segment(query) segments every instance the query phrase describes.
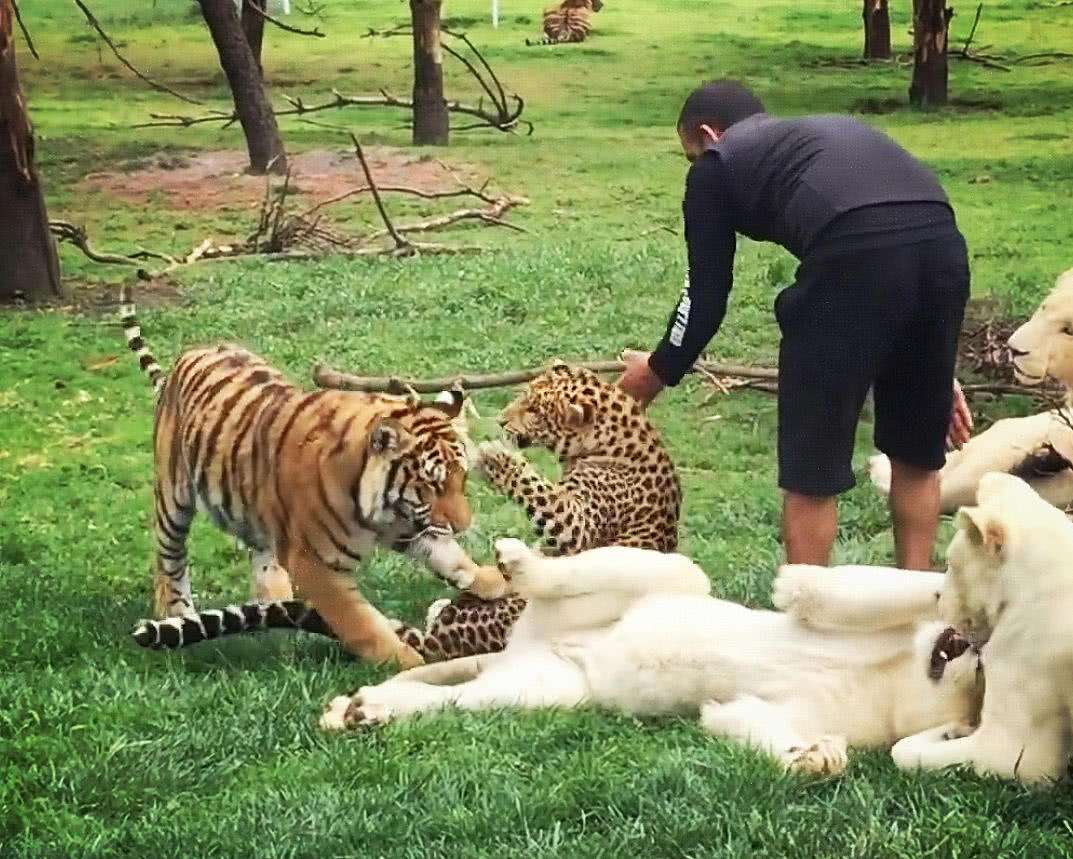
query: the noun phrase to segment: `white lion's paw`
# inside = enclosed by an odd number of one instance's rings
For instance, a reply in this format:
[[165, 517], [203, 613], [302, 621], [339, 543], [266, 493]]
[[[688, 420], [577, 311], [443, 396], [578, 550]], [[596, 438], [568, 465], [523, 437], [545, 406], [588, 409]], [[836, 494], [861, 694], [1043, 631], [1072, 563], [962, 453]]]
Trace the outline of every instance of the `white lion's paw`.
[[497, 565], [502, 573], [516, 584], [518, 579], [522, 577], [530, 569], [535, 556], [533, 551], [522, 541], [514, 538], [502, 538], [495, 541], [494, 547]]
[[349, 729], [377, 727], [388, 723], [392, 720], [393, 712], [389, 705], [362, 701], [361, 696], [357, 695], [351, 702], [344, 716], [345, 727]]
[[972, 724], [965, 722], [956, 722], [945, 726], [941, 735], [941, 740], [946, 741], [964, 738], [973, 734], [976, 729]]
[[803, 618], [807, 616], [815, 601], [814, 583], [817, 570], [811, 566], [783, 564], [780, 568], [773, 584], [772, 601], [776, 609]]
[[824, 735], [816, 743], [804, 748], [789, 749], [786, 764], [788, 771], [829, 776], [838, 775], [844, 772], [848, 763], [848, 751], [846, 737], [838, 735]]
[[883, 454], [877, 454], [869, 458], [869, 472], [870, 480], [882, 495], [889, 495], [891, 484], [891, 464], [889, 458]]
[[921, 768], [921, 761], [922, 757], [920, 744], [915, 737], [907, 737], [895, 743], [891, 750], [891, 756], [897, 768], [901, 770], [916, 770]]
[[325, 706], [324, 711], [319, 721], [319, 727], [323, 730], [342, 730], [346, 727], [345, 716], [352, 700], [350, 696], [344, 695], [335, 697]]

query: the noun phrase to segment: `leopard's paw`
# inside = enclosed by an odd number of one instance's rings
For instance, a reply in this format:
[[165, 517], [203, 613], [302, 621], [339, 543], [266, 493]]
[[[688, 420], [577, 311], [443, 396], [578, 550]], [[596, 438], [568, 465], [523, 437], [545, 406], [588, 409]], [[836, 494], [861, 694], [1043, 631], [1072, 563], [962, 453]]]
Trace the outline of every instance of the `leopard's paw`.
[[521, 457], [500, 440], [482, 442], [478, 447], [476, 467], [476, 473], [493, 482], [504, 479], [509, 471], [522, 462]]

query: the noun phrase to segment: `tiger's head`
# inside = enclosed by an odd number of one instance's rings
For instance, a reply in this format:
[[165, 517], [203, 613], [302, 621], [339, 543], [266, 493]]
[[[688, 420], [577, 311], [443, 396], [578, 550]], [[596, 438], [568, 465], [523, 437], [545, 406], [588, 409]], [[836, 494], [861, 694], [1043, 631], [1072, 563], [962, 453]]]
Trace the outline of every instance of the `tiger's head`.
[[468, 465], [467, 438], [461, 422], [464, 396], [460, 390], [454, 390], [447, 399], [425, 404], [415, 397], [400, 399], [401, 407], [394, 408], [374, 421], [368, 436], [370, 461], [378, 464], [382, 480], [374, 491], [380, 497], [364, 492], [359, 509], [379, 511], [377, 524], [400, 526], [408, 536], [428, 535], [448, 536], [466, 531], [471, 522], [471, 512], [465, 493]]
[[522, 448], [535, 444], [548, 448], [562, 459], [569, 459], [593, 453], [606, 447], [630, 425], [628, 416], [639, 411], [636, 402], [615, 385], [604, 381], [588, 369], [572, 367], [556, 359], [544, 373], [532, 380], [524, 391], [503, 409], [499, 417], [499, 424], [518, 447]]

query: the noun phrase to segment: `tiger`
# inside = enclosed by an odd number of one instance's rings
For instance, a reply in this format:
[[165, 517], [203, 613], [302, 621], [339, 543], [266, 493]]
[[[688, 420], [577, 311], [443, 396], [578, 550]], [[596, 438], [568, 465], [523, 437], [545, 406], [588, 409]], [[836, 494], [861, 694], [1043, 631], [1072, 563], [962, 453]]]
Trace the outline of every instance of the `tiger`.
[[[129, 286], [121, 291], [120, 317], [127, 343], [154, 388], [154, 527], [156, 543], [153, 600], [160, 635], [169, 636], [195, 615], [185, 542], [198, 507], [219, 527], [253, 551], [252, 589], [257, 600], [266, 603], [294, 598], [292, 583], [346, 649], [366, 661], [404, 668], [424, 663], [419, 653], [396, 635], [396, 627], [361, 596], [351, 572], [380, 545], [422, 560], [441, 579], [486, 600], [507, 595], [509, 585], [498, 568], [477, 566], [454, 539], [471, 525], [471, 513], [465, 494], [468, 451], [455, 423], [466, 400], [457, 387], [446, 402], [424, 403], [419, 398], [329, 390], [305, 391], [248, 349], [231, 344], [185, 350], [166, 373], [143, 340]], [[206, 622], [226, 622], [221, 613]]]
[[[545, 536], [551, 550], [565, 556], [606, 545], [623, 545], [670, 553], [677, 549], [681, 488], [675, 467], [659, 434], [636, 402], [616, 384], [604, 381], [589, 370], [554, 361], [501, 412], [498, 423], [519, 449], [537, 444], [557, 453], [562, 465], [562, 477], [556, 484], [546, 479], [515, 452], [494, 441], [481, 443], [476, 452], [477, 467], [497, 490], [525, 508], [536, 531]], [[506, 646], [510, 632], [526, 605], [517, 593], [486, 602], [464, 592], [453, 599], [438, 599], [427, 611], [423, 629], [398, 621], [391, 622], [400, 638], [430, 662], [500, 651]], [[180, 627], [161, 630], [151, 624], [139, 630], [138, 643], [153, 648], [178, 648], [223, 636], [281, 628], [326, 635], [322, 618], [300, 602], [284, 601], [269, 605], [246, 604], [227, 607], [222, 616], [207, 619], [189, 618]]]
[[601, 10], [603, 6], [602, 0], [563, 0], [558, 5], [546, 8], [543, 12], [543, 29], [544, 35], [541, 39], [533, 41], [526, 39], [526, 45], [531, 46], [583, 42], [591, 32], [591, 15]]

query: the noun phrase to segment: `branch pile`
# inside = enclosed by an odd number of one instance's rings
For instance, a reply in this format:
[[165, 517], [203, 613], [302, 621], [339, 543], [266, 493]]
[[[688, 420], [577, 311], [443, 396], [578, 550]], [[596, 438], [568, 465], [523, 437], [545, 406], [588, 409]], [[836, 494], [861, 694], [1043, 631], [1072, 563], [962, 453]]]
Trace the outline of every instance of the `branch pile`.
[[1038, 52], [1022, 55], [1005, 55], [988, 52], [993, 46], [989, 44], [970, 50], [982, 15], [983, 5], [981, 2], [977, 7], [971, 29], [961, 50], [953, 54], [955, 58], [971, 61], [1002, 72], [1010, 72], [1014, 66], [1021, 65], [1038, 66], [1073, 59], [1073, 53], [1061, 51], [1050, 51]]
[[[329, 254], [403, 257], [424, 254], [443, 254], [481, 252], [484, 248], [467, 245], [447, 245], [415, 241], [412, 235], [439, 231], [465, 221], [526, 232], [523, 228], [504, 219], [511, 209], [528, 204], [527, 198], [510, 194], [493, 194], [488, 191], [489, 179], [476, 188], [467, 184], [444, 164], [440, 164], [459, 186], [453, 191], [429, 191], [398, 185], [379, 187], [374, 180], [360, 142], [351, 134], [351, 139], [365, 178], [365, 184], [299, 212], [292, 211], [289, 204], [292, 191], [290, 170], [276, 187], [268, 177], [255, 229], [245, 240], [223, 245], [207, 239], [181, 258], [142, 249], [129, 254], [101, 252], [91, 247], [85, 228], [65, 221], [50, 221], [50, 227], [57, 240], [70, 243], [95, 262], [143, 267], [148, 260], [155, 259], [167, 263], [163, 270], [144, 276], [153, 277], [196, 262], [253, 257], [274, 260], [312, 259]], [[362, 235], [344, 234], [325, 221], [325, 213], [330, 206], [365, 194], [372, 197], [384, 227]], [[481, 205], [462, 208], [414, 221], [395, 223], [389, 215], [382, 196], [384, 192], [402, 194], [429, 200], [464, 198], [478, 201]]]

